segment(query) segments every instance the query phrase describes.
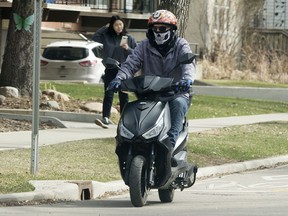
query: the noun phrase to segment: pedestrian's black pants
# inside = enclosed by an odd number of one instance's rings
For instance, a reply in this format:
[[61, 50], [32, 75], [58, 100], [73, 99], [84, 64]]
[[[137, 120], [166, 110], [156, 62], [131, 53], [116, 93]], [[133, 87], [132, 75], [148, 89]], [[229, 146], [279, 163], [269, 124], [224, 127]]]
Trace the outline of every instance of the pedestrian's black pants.
[[[105, 74], [103, 78], [104, 86], [104, 97], [102, 109], [102, 116], [103, 118], [106, 117], [110, 118], [111, 114], [111, 110], [113, 102], [114, 95], [114, 91], [106, 91], [107, 88], [110, 82], [116, 77], [118, 70], [112, 69], [106, 69], [105, 72]], [[118, 92], [120, 104], [120, 112], [122, 113], [124, 107], [128, 101], [128, 94], [127, 94], [120, 91]]]

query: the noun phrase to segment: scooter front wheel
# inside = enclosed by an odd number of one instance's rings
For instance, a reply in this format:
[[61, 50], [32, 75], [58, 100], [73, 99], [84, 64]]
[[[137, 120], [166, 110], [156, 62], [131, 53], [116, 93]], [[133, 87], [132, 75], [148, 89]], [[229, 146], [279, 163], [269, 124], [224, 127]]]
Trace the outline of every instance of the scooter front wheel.
[[147, 178], [146, 159], [142, 156], [138, 155], [132, 160], [130, 168], [129, 180], [130, 198], [131, 201], [134, 207], [141, 207], [145, 205], [147, 200], [148, 194]]

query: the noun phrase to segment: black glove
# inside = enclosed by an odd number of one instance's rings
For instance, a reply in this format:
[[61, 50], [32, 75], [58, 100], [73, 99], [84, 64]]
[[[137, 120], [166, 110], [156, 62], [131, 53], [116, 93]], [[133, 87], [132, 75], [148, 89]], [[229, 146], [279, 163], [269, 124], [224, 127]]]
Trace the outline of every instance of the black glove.
[[192, 80], [188, 79], [182, 79], [184, 80], [180, 80], [177, 84], [176, 82], [176, 92], [188, 92], [190, 88], [192, 85]]
[[111, 90], [115, 92], [115, 94], [118, 90], [121, 83], [121, 80], [118, 78], [114, 78], [109, 84], [106, 90], [108, 91]]

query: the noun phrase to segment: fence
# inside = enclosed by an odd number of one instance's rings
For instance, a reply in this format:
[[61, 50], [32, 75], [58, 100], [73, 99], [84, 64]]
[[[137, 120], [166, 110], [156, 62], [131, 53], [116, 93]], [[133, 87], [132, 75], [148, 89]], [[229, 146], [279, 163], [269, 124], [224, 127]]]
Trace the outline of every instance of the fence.
[[254, 37], [252, 41], [256, 41], [259, 43], [253, 43], [258, 45], [254, 48], [256, 49], [260, 49], [273, 50], [280, 51], [280, 53], [284, 53], [288, 56], [288, 31], [275, 29], [251, 29], [250, 32], [250, 37]]

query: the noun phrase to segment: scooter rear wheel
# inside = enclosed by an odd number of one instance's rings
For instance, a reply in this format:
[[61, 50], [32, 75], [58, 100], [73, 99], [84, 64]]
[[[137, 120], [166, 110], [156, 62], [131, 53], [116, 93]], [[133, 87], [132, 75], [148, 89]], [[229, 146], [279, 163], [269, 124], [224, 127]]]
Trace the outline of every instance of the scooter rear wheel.
[[146, 161], [144, 157], [139, 155], [132, 160], [130, 168], [129, 181], [130, 195], [130, 199], [134, 207], [141, 207], [145, 205], [147, 200], [148, 195], [147, 176]]
[[161, 201], [162, 202], [166, 202], [164, 203], [171, 202], [173, 201], [175, 189], [171, 187], [167, 189], [159, 189], [158, 192], [159, 197]]

